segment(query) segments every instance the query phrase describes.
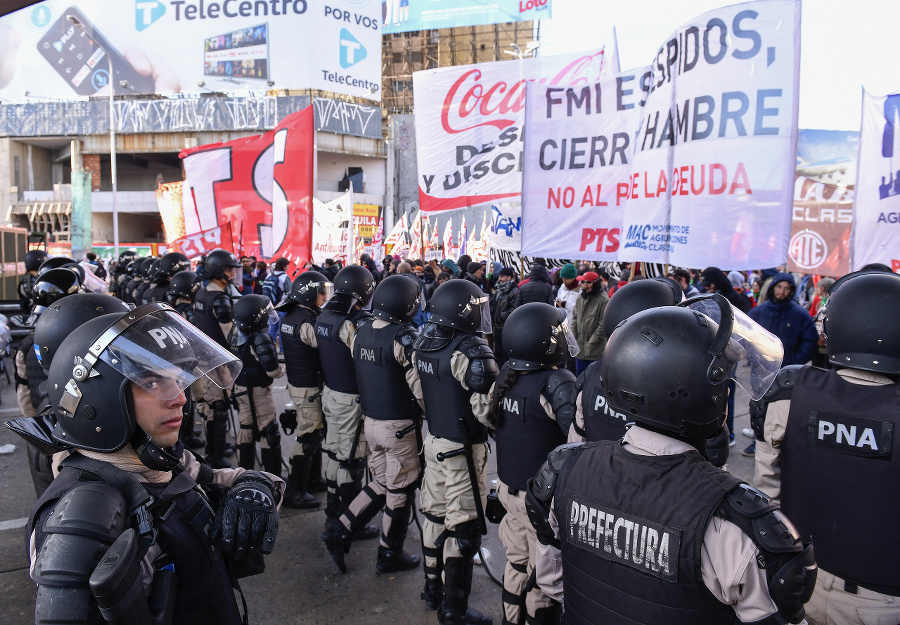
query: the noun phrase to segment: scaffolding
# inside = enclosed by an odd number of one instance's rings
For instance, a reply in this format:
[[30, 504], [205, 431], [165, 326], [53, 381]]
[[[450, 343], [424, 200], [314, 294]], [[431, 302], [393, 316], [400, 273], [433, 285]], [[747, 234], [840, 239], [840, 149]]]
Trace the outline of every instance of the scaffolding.
[[503, 60], [517, 60], [517, 55], [505, 54], [515, 44], [523, 51], [529, 43], [539, 38], [539, 22], [527, 21], [388, 34], [383, 36], [383, 81], [382, 103], [384, 116], [414, 112], [412, 72], [436, 68]]

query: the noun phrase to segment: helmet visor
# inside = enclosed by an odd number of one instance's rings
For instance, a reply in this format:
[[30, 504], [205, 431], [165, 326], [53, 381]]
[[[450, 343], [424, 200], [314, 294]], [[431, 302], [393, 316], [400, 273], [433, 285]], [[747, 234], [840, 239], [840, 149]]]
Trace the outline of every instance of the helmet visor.
[[565, 309], [560, 309], [560, 323], [553, 331], [554, 339], [560, 332], [564, 335], [566, 340], [568, 352], [571, 357], [576, 357], [580, 351], [575, 338], [568, 321]]
[[241, 361], [171, 310], [159, 310], [139, 318], [117, 335], [100, 355], [101, 360], [131, 381], [161, 400], [167, 401], [173, 399], [200, 377], [206, 376], [219, 387], [224, 389], [232, 385], [242, 366]]
[[[731, 336], [726, 345], [722, 355], [730, 365], [730, 369], [726, 371], [726, 377], [733, 379], [754, 400], [760, 399], [768, 390], [781, 367], [783, 356], [783, 346], [779, 338], [762, 327], [741, 311], [728, 304], [734, 316]], [[711, 296], [699, 296], [686, 301], [683, 305], [704, 315], [716, 324], [717, 331], [722, 319], [722, 310]]]
[[484, 334], [492, 334], [492, 322], [489, 302], [489, 298], [485, 295], [480, 297], [470, 297], [468, 307], [480, 306], [480, 322], [477, 332]]
[[266, 313], [267, 311], [269, 325], [278, 324], [280, 318], [273, 305], [270, 300], [266, 308]]

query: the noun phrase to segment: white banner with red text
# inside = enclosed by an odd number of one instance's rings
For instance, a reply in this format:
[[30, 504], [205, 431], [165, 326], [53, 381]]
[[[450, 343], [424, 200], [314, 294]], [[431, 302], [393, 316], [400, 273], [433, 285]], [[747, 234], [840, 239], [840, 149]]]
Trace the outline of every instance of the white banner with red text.
[[312, 262], [321, 267], [326, 259], [330, 259], [348, 264], [348, 254], [353, 207], [352, 192], [348, 191], [337, 199], [326, 203], [313, 198]]
[[863, 92], [863, 99], [856, 190], [855, 217], [851, 238], [851, 270], [856, 271], [868, 264], [875, 263], [884, 264], [900, 274], [900, 135], [900, 93], [879, 97]]
[[266, 133], [225, 143], [207, 145], [183, 151], [180, 155], [184, 162], [185, 177], [183, 197], [185, 230], [189, 234], [210, 230], [226, 223], [230, 223], [234, 245], [233, 252], [239, 255], [252, 255], [265, 261], [283, 256], [298, 266], [311, 259], [313, 215], [312, 197], [313, 181], [313, 108], [309, 107], [283, 119], [273, 130]]
[[548, 85], [591, 84], [610, 72], [611, 64], [603, 48], [585, 53], [524, 59], [516, 62], [501, 61], [415, 72], [413, 78], [416, 116], [415, 121], [420, 207], [425, 213], [478, 205], [505, 198], [516, 198], [521, 194], [522, 170], [521, 166], [526, 83], [532, 79]]

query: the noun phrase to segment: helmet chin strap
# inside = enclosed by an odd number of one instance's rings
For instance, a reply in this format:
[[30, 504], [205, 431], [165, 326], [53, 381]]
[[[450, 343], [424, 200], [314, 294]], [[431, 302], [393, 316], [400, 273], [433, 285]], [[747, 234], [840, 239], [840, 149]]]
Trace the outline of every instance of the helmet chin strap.
[[135, 431], [132, 437], [131, 444], [142, 464], [150, 469], [157, 471], [169, 471], [175, 468], [178, 464], [180, 458], [174, 454], [174, 447], [160, 447], [152, 443], [151, 437], [144, 432], [139, 426], [135, 426]]

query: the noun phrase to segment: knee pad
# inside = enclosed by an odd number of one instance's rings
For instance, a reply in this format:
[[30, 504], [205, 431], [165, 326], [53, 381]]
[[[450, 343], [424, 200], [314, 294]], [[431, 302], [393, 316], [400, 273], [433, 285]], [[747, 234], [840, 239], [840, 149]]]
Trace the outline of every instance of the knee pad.
[[453, 534], [456, 539], [458, 546], [461, 555], [467, 558], [473, 557], [479, 550], [481, 543], [482, 537], [478, 528], [478, 523], [476, 518], [456, 526], [453, 530]]
[[298, 441], [301, 445], [302, 455], [313, 456], [319, 449], [321, 445], [321, 437], [320, 432], [318, 429], [317, 431], [306, 434], [298, 438]]
[[267, 444], [270, 449], [281, 448], [281, 433], [276, 421], [272, 421], [263, 431], [262, 434], [265, 439]]

